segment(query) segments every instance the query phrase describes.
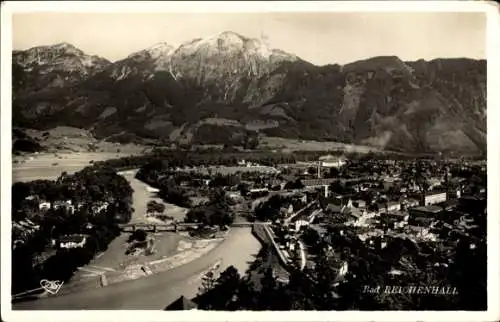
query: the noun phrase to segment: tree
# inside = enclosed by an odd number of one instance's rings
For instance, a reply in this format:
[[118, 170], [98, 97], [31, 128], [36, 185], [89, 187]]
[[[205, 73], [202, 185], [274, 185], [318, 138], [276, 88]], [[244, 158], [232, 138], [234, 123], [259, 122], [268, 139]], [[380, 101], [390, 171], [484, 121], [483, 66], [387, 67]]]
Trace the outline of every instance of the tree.
[[457, 287], [460, 297], [457, 306], [467, 310], [485, 310], [487, 303], [487, 266], [486, 243], [484, 239], [478, 242], [474, 243], [475, 247], [471, 247], [471, 241], [464, 238], [459, 241], [456, 251], [455, 260], [451, 267], [449, 276], [451, 283]]
[[329, 178], [334, 178], [338, 177], [340, 173], [338, 169], [335, 167], [333, 167], [329, 169], [327, 176]]
[[335, 181], [331, 183], [329, 187], [330, 191], [331, 191], [338, 194], [344, 194], [345, 192], [345, 188], [342, 184], [340, 180], [335, 180]]
[[369, 205], [368, 205], [367, 209], [370, 211], [377, 212], [380, 210], [378, 204], [374, 203]]
[[296, 179], [295, 181], [290, 181], [285, 184], [284, 189], [289, 190], [300, 189], [304, 188], [304, 186], [300, 179]]
[[250, 191], [249, 186], [248, 184], [244, 183], [239, 183], [237, 189], [241, 192], [239, 193], [243, 196], [246, 196], [249, 192]]
[[229, 225], [233, 222], [234, 216], [231, 211], [229, 207], [227, 197], [226, 199], [225, 192], [221, 189], [216, 189], [211, 193], [210, 199], [208, 203], [194, 208], [189, 211], [186, 216], [186, 221], [191, 222], [202, 223], [203, 225], [214, 226], [221, 226]]
[[128, 240], [129, 243], [135, 241], [137, 241], [142, 242], [146, 240], [147, 236], [147, 232], [141, 229], [137, 229], [137, 230], [133, 232], [130, 236]]
[[189, 207], [189, 202], [190, 204], [189, 198], [184, 190], [176, 187], [169, 183], [167, 183], [162, 186], [161, 186], [160, 190], [158, 194], [161, 198], [168, 202], [172, 203], [181, 207]]
[[30, 138], [26, 139], [19, 139], [15, 140], [12, 149], [13, 152], [28, 152], [32, 153], [34, 152], [41, 151], [42, 147], [39, 143], [34, 140]]
[[155, 211], [155, 207], [156, 203], [154, 200], [152, 200], [147, 203], [147, 212], [150, 213]]
[[419, 161], [417, 164], [417, 167], [415, 173], [415, 181], [421, 190], [425, 193], [427, 192], [430, 186], [428, 182], [428, 177], [426, 172], [425, 172], [423, 163]]
[[157, 203], [156, 208], [156, 212], [161, 213], [163, 213], [165, 211], [166, 207], [163, 203]]
[[239, 287], [240, 281], [240, 276], [238, 270], [234, 266], [230, 266], [220, 274], [219, 278], [217, 279], [211, 295], [214, 298], [215, 302], [212, 308], [218, 310], [232, 310], [236, 309], [236, 303], [237, 291]]
[[12, 185], [12, 209], [16, 209], [20, 208], [21, 202], [23, 202], [30, 192], [30, 188], [27, 183], [21, 182], [17, 182]]
[[304, 231], [304, 232], [302, 236], [303, 239], [306, 244], [311, 247], [312, 250], [316, 250], [320, 240], [320, 237], [317, 231], [309, 227]]
[[271, 267], [266, 267], [264, 271], [263, 275], [260, 280], [261, 288], [260, 292], [256, 295], [257, 299], [257, 305], [259, 310], [274, 310], [278, 309], [281, 305], [279, 305], [280, 300], [277, 282]]
[[165, 205], [163, 203], [159, 203], [154, 200], [152, 200], [148, 202], [147, 207], [147, 212], [152, 213], [163, 213], [165, 209]]
[[262, 203], [256, 208], [255, 212], [256, 218], [260, 221], [274, 221], [280, 217], [280, 209], [284, 201], [280, 195], [274, 195], [266, 202]]
[[212, 269], [206, 273], [204, 275], [202, 278], [202, 285], [201, 285], [199, 290], [199, 294], [202, 294], [210, 292], [215, 286], [215, 275]]
[[256, 149], [259, 143], [258, 137], [254, 136], [251, 137], [247, 135], [245, 138], [243, 145], [244, 149], [252, 150]]

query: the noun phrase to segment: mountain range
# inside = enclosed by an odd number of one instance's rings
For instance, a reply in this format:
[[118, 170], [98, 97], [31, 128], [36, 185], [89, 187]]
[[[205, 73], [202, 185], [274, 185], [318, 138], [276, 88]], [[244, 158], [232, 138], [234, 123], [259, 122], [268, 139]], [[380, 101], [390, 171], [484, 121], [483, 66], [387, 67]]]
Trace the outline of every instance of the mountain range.
[[13, 122], [15, 126], [44, 129], [62, 125], [90, 129], [96, 137], [117, 141], [127, 141], [150, 138], [185, 144], [215, 144], [244, 145], [257, 136], [281, 137], [305, 140], [331, 141], [374, 146], [390, 150], [409, 152], [486, 152], [486, 61], [461, 58], [406, 62], [395, 56], [380, 56], [344, 65], [317, 66], [293, 54], [271, 48], [262, 40], [248, 38], [233, 32], [223, 32], [211, 37], [194, 39], [177, 46], [162, 43], [129, 55], [124, 59], [114, 62], [87, 54], [70, 44], [65, 43], [13, 52]]

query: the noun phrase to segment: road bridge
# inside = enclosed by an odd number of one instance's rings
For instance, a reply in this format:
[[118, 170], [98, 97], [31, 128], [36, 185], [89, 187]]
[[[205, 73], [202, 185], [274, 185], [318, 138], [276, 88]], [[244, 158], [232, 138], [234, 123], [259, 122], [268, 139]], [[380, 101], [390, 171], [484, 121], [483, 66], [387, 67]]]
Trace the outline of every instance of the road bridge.
[[194, 229], [198, 228], [201, 224], [195, 223], [173, 223], [169, 224], [149, 223], [143, 223], [140, 222], [136, 223], [131, 223], [119, 225], [120, 230], [126, 232], [132, 232], [138, 230], [136, 229], [141, 229], [145, 231], [156, 232], [160, 232], [185, 230], [190, 228]]
[[[184, 231], [190, 229], [196, 229], [203, 225], [199, 223], [182, 223], [170, 224], [148, 223], [131, 223], [119, 225], [120, 230], [124, 232], [133, 232], [139, 229], [150, 232], [171, 232]], [[239, 221], [231, 224], [231, 227], [252, 227], [253, 222], [243, 221]]]
[[252, 227], [254, 223], [252, 222], [248, 222], [244, 221], [246, 222], [233, 222], [235, 223], [231, 224], [231, 227]]

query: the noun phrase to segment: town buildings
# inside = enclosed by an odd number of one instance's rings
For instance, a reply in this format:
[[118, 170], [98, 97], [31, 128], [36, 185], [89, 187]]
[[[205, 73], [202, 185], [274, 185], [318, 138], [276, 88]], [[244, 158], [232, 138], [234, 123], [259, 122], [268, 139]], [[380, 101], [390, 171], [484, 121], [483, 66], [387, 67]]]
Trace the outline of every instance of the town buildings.
[[426, 206], [430, 205], [433, 205], [444, 202], [447, 200], [447, 193], [445, 192], [436, 192], [434, 193], [429, 193], [425, 195], [424, 200], [424, 204], [422, 204]]
[[69, 235], [59, 238], [58, 243], [58, 247], [64, 249], [83, 248], [85, 245], [87, 240], [87, 236], [83, 235], [79, 234], [81, 235]]
[[330, 168], [339, 168], [346, 164], [346, 158], [342, 156], [343, 157], [338, 157], [331, 155], [326, 155], [319, 158], [319, 164], [321, 167]]

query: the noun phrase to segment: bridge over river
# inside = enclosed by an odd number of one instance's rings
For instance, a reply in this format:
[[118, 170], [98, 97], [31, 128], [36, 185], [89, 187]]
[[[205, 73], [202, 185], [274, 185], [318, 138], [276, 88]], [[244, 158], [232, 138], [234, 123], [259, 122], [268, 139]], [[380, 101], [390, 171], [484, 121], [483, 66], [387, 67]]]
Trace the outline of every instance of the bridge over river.
[[[152, 232], [172, 232], [183, 231], [191, 229], [197, 229], [202, 225], [198, 223], [172, 223], [168, 224], [150, 223], [130, 223], [126, 224], [119, 225], [120, 230], [124, 232], [131, 232], [141, 229], [145, 231]], [[231, 227], [252, 227], [253, 223], [245, 221], [231, 223]]]

